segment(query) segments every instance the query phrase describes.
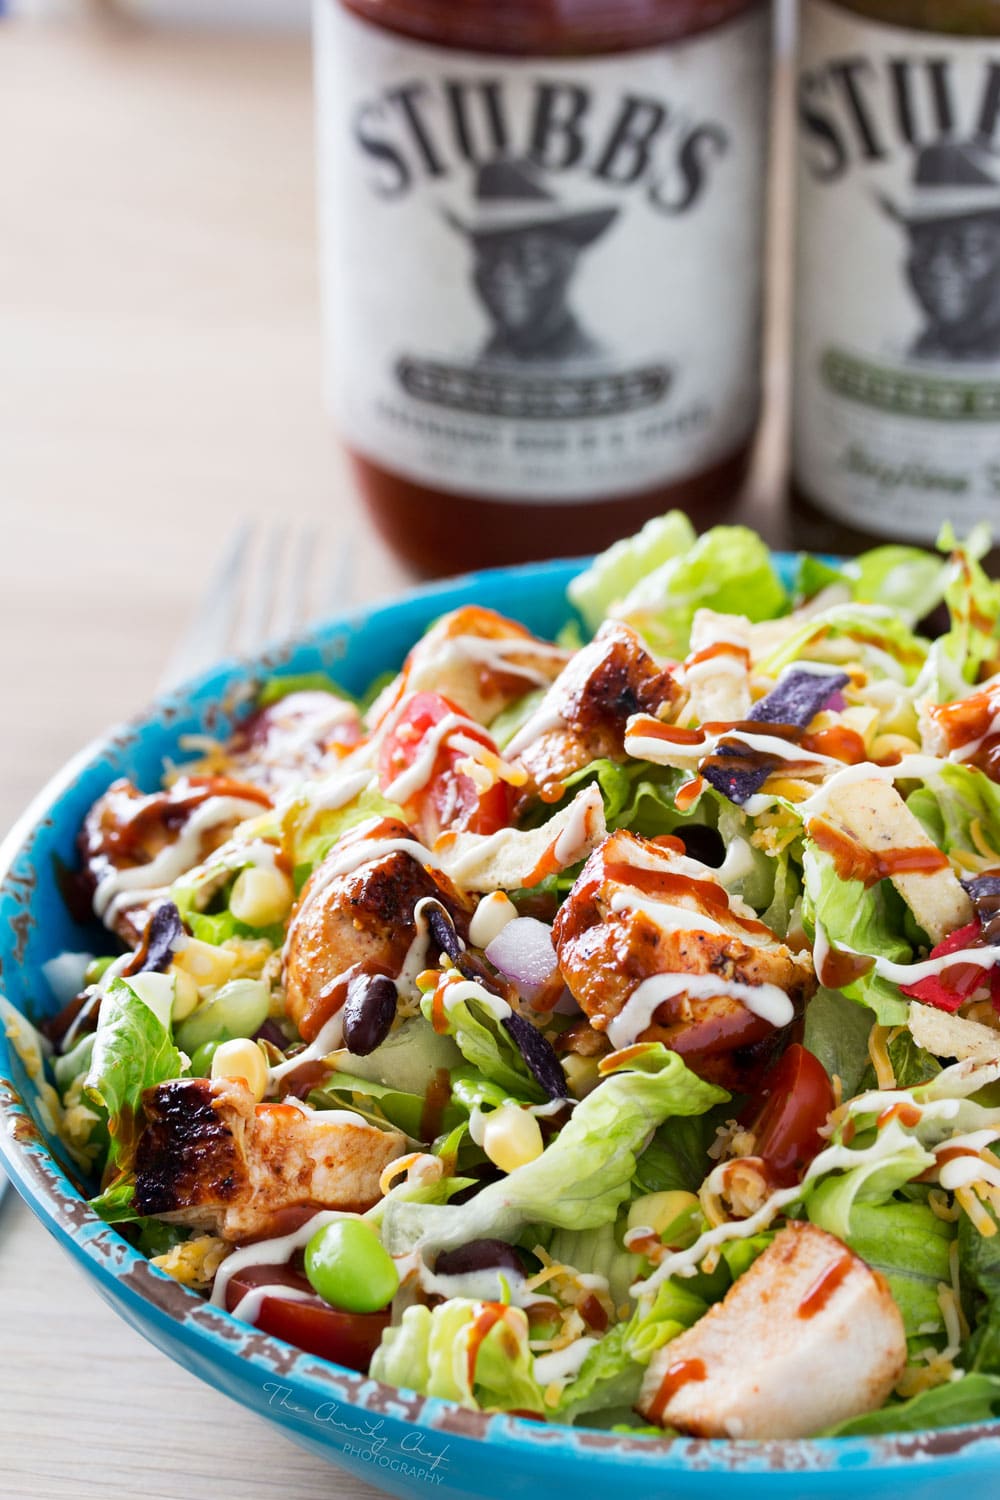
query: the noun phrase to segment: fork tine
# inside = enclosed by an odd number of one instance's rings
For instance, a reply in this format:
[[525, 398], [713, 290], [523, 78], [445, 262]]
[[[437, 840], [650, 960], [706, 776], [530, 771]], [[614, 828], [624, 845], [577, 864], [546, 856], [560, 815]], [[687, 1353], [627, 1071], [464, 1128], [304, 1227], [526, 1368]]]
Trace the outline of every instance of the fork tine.
[[253, 528], [249, 522], [243, 522], [232, 535], [198, 608], [169, 657], [158, 683], [157, 692], [167, 691], [225, 653], [232, 642], [241, 599], [241, 580], [245, 569]]
[[277, 601], [273, 622], [273, 638], [280, 639], [291, 636], [312, 617], [310, 593], [310, 584], [316, 558], [320, 550], [320, 535], [318, 526], [312, 524], [305, 527], [290, 539], [283, 591]]
[[280, 586], [281, 572], [289, 535], [287, 525], [276, 521], [259, 539], [254, 565], [245, 570], [243, 594], [243, 607], [239, 631], [239, 649], [241, 654], [249, 655], [260, 649], [274, 637], [273, 623]]

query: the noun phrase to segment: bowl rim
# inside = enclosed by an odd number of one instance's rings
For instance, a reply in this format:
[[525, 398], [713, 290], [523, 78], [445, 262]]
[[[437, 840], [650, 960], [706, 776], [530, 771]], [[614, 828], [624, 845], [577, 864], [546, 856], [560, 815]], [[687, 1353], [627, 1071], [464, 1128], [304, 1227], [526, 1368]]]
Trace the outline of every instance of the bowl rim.
[[[922, 1460], [1000, 1457], [1000, 1419], [949, 1427], [871, 1436], [758, 1440], [661, 1437], [536, 1422], [502, 1413], [470, 1412], [449, 1401], [394, 1387], [301, 1351], [242, 1322], [158, 1270], [91, 1209], [55, 1157], [11, 1079], [0, 1072], [0, 1156], [17, 1191], [61, 1246], [91, 1273], [120, 1316], [129, 1305], [139, 1321], [153, 1324], [184, 1345], [192, 1341], [204, 1363], [221, 1367], [235, 1359], [240, 1367], [292, 1377], [325, 1401], [337, 1398], [362, 1410], [399, 1419], [432, 1432], [537, 1451], [540, 1442], [548, 1453], [584, 1454], [588, 1463], [653, 1462], [659, 1472], [678, 1471], [772, 1473], [887, 1468]], [[322, 643], [335, 633], [352, 636], [411, 605], [440, 604], [442, 609], [473, 601], [478, 585], [509, 581], [514, 587], [510, 608], [517, 617], [517, 584], [530, 580], [561, 590], [588, 559], [567, 558], [483, 570], [411, 588], [396, 596], [329, 617], [258, 653], [226, 657], [148, 702], [141, 710], [88, 741], [43, 785], [0, 842], [0, 897], [7, 891], [16, 860], [29, 854], [36, 835], [83, 771], [112, 746], [143, 736], [155, 712], [181, 705], [216, 679], [236, 684], [253, 670], [278, 668], [299, 647]], [[773, 552], [775, 559], [787, 563], [796, 554]], [[30, 907], [31, 892], [21, 902]]]

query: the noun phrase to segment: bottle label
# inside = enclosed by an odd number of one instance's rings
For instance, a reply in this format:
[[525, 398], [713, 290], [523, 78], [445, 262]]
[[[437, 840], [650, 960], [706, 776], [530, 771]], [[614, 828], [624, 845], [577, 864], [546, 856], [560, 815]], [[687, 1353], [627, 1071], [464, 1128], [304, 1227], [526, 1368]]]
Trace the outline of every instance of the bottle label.
[[822, 0], [807, 0], [803, 12], [798, 97], [798, 266], [795, 367], [794, 462], [796, 477], [812, 498], [841, 520], [878, 534], [932, 543], [945, 519], [964, 531], [1000, 508], [1000, 59], [1000, 41], [931, 34], [867, 21]]
[[761, 237], [765, 191], [769, 43], [767, 6], [686, 42], [595, 59], [510, 58], [424, 45], [360, 20], [333, 0], [317, 0], [315, 29], [323, 288], [332, 403], [342, 433], [354, 449], [397, 473], [437, 488], [519, 501], [554, 501], [632, 493], [700, 471], [735, 451], [754, 429], [758, 395]]

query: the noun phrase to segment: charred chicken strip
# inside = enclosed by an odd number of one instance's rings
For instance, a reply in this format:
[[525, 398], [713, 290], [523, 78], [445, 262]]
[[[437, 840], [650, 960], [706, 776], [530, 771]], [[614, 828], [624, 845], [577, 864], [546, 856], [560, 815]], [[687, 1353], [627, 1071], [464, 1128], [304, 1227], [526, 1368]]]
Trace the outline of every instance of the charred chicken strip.
[[810, 956], [792, 951], [737, 898], [730, 897], [706, 866], [664, 846], [621, 830], [610, 835], [588, 860], [556, 920], [554, 937], [561, 973], [590, 1022], [618, 1048], [639, 1040], [661, 1041], [705, 1077], [729, 1087], [739, 1086], [743, 1068], [762, 1059], [744, 1052], [762, 1043], [764, 1053], [816, 988]]
[[544, 796], [557, 791], [564, 778], [600, 757], [625, 760], [624, 739], [628, 718], [638, 712], [657, 715], [679, 698], [679, 689], [670, 672], [658, 665], [643, 646], [635, 631], [621, 622], [608, 621], [586, 647], [576, 653], [549, 690], [537, 711], [504, 750], [528, 775], [532, 792]]
[[133, 946], [146, 928], [150, 909], [162, 901], [171, 883], [222, 844], [240, 822], [261, 814], [270, 804], [267, 794], [256, 788], [221, 776], [197, 776], [180, 779], [167, 790], [146, 795], [125, 779], [118, 780], [94, 803], [86, 817], [79, 841], [84, 877], [91, 895], [95, 914], [128, 945]]
[[468, 911], [449, 880], [420, 861], [421, 848], [408, 826], [392, 819], [372, 819], [350, 832], [315, 870], [302, 891], [285, 946], [285, 981], [288, 1012], [307, 1041], [313, 1041], [327, 1019], [343, 1004], [351, 976], [359, 971], [396, 977], [400, 972], [418, 932], [413, 911], [422, 898], [434, 898], [446, 908], [463, 939], [467, 931]]
[[148, 1090], [143, 1101], [146, 1123], [137, 1143], [135, 1199], [136, 1211], [213, 1232], [228, 1240], [243, 1240], [281, 1231], [282, 1216], [295, 1209], [365, 1210], [378, 1200], [381, 1171], [404, 1149], [405, 1137], [395, 1131], [383, 1131], [344, 1111], [309, 1111], [291, 1103], [257, 1103], [242, 1080], [175, 1079]]

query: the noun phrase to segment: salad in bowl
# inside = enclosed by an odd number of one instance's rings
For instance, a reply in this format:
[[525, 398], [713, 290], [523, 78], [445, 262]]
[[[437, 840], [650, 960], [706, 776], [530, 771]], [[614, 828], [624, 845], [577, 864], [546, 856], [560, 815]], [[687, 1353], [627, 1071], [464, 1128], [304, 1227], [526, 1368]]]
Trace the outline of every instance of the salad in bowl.
[[116, 780], [87, 812], [66, 894], [103, 924], [101, 952], [60, 954], [45, 969], [62, 1008], [39, 1028], [1, 1001], [8, 1038], [34, 1082], [44, 1120], [90, 1185], [92, 1206], [159, 1269], [238, 1319], [351, 1370], [470, 1409], [581, 1427], [752, 1440], [895, 1432], [987, 1420], [1000, 1405], [1000, 593], [979, 564], [989, 538], [944, 539], [940, 555], [886, 545], [844, 564], [802, 556], [789, 589], [758, 536], [721, 526], [700, 537], [674, 512], [602, 555], [569, 585], [576, 618], [554, 642], [477, 603], [447, 612], [416, 640], [398, 672], [357, 700], [323, 674], [272, 677], [230, 734], [189, 738], [157, 787]]

